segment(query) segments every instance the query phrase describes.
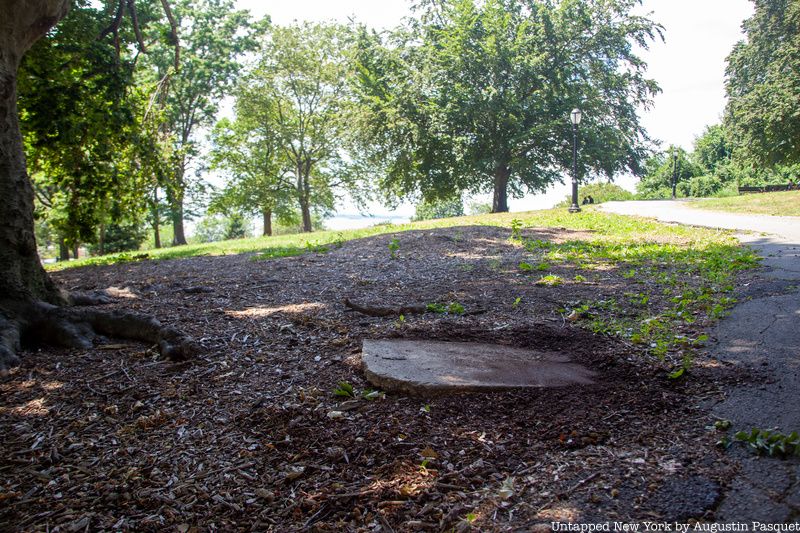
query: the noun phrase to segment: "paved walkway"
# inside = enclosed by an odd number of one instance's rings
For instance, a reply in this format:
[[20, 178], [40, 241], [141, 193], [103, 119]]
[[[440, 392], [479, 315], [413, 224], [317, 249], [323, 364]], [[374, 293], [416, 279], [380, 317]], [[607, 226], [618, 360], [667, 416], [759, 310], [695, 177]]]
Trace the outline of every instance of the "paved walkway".
[[[652, 217], [662, 221], [756, 232], [740, 234], [740, 239], [757, 250], [766, 259], [762, 262], [767, 268], [758, 281], [744, 289], [744, 297], [728, 317], [720, 322], [710, 335], [717, 340], [711, 354], [719, 359], [753, 370], [755, 376], [752, 381], [729, 391], [725, 400], [710, 409], [714, 416], [731, 420], [734, 431], [756, 428], [777, 429], [785, 433], [800, 431], [800, 287], [800, 217], [775, 217], [756, 215], [743, 215], [694, 209], [679, 201], [634, 201], [604, 203], [599, 208], [614, 213]], [[741, 470], [717, 509], [717, 520], [721, 522], [746, 521], [779, 522], [796, 521], [800, 518], [800, 459], [781, 460], [757, 457], [737, 447], [732, 453], [740, 462]]]

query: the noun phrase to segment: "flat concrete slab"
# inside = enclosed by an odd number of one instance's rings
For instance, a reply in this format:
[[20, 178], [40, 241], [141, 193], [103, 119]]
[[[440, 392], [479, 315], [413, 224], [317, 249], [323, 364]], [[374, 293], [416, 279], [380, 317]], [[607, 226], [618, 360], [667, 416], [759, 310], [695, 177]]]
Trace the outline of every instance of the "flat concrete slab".
[[566, 355], [521, 349], [491, 344], [395, 339], [363, 340], [362, 358], [365, 365], [365, 374], [370, 383], [384, 390], [420, 395], [466, 392], [495, 391], [524, 388], [559, 387], [574, 384], [592, 384], [595, 373], [576, 363], [571, 362]]

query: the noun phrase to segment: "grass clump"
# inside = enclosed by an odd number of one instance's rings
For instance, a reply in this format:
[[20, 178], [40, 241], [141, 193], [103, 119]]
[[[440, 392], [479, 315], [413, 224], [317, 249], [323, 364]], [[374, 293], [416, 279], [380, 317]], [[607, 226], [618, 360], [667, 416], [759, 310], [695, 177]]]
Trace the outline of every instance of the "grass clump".
[[776, 216], [800, 216], [800, 191], [785, 191], [783, 192], [759, 193], [719, 198], [702, 199], [688, 203], [690, 206], [701, 209], [719, 210], [736, 213], [769, 215]]

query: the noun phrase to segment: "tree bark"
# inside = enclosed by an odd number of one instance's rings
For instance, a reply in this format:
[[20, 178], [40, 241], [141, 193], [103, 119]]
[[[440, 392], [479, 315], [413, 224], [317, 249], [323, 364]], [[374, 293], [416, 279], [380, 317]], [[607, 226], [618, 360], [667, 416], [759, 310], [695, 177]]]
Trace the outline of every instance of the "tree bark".
[[173, 231], [174, 233], [172, 242], [173, 246], [186, 245], [187, 243], [185, 236], [183, 214], [183, 203], [182, 200], [173, 205], [172, 210], [172, 215]]
[[76, 242], [74, 242], [72, 248], [72, 252], [73, 256], [75, 259], [79, 259], [79, 254], [80, 244]]
[[500, 165], [495, 169], [494, 178], [494, 191], [492, 209], [492, 213], [508, 212], [507, 190], [510, 173], [510, 169], [505, 165]]
[[184, 219], [183, 190], [173, 191], [168, 190], [167, 197], [170, 208], [170, 216], [173, 228], [173, 236], [172, 245], [175, 246], [187, 244], [184, 229]]
[[106, 223], [102, 222], [99, 229], [98, 248], [98, 255], [105, 255], [105, 251], [106, 229]]
[[310, 202], [307, 197], [303, 196], [300, 200], [301, 213], [302, 217], [302, 232], [313, 232], [312, 221], [310, 211]]
[[154, 236], [154, 245], [156, 249], [161, 249], [160, 226], [160, 215], [158, 193], [157, 189], [155, 189], [153, 194], [152, 207], [153, 226]]
[[58, 240], [59, 250], [59, 261], [69, 261], [69, 249], [67, 245], [64, 237], [59, 236]]
[[272, 211], [268, 209], [264, 209], [262, 215], [263, 213], [263, 236], [272, 236], [273, 233], [272, 228]]
[[[27, 173], [16, 103], [17, 71], [23, 55], [32, 44], [45, 33], [66, 14], [69, 4], [68, 0], [10, 0], [3, 0], [0, 4], [0, 89], [0, 199], [0, 296], [2, 300], [22, 300], [39, 299], [44, 301], [62, 303], [63, 299], [55, 285], [46, 274], [38, 256], [34, 232], [33, 213], [33, 189]], [[0, 300], [0, 311], [4, 307]]]

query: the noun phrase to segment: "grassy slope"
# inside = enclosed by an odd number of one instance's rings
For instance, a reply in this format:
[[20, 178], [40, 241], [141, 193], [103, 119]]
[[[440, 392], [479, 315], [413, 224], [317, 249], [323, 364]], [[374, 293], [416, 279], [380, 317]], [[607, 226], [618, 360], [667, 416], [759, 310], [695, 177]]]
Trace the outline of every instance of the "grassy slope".
[[717, 210], [746, 214], [758, 214], [782, 216], [800, 216], [800, 191], [781, 192], [750, 194], [732, 197], [703, 199], [689, 204], [693, 207], [704, 209]]
[[356, 230], [332, 231], [232, 240], [157, 249], [140, 252], [126, 252], [48, 265], [48, 270], [59, 270], [89, 265], [102, 265], [144, 259], [168, 259], [248, 253], [259, 253], [265, 258], [297, 255], [330, 244], [382, 234], [394, 234], [412, 230], [453, 227], [468, 225], [486, 225], [511, 227], [512, 220], [519, 220], [524, 227], [561, 227], [569, 229], [594, 231], [605, 240], [612, 240], [616, 242], [647, 240], [648, 236], [660, 235], [664, 236], [671, 235], [678, 239], [693, 238], [719, 238], [719, 232], [678, 226], [670, 226], [651, 221], [644, 221], [622, 216], [597, 212], [590, 208], [578, 214], [570, 214], [565, 209], [469, 216], [425, 221], [399, 225], [382, 225]]

